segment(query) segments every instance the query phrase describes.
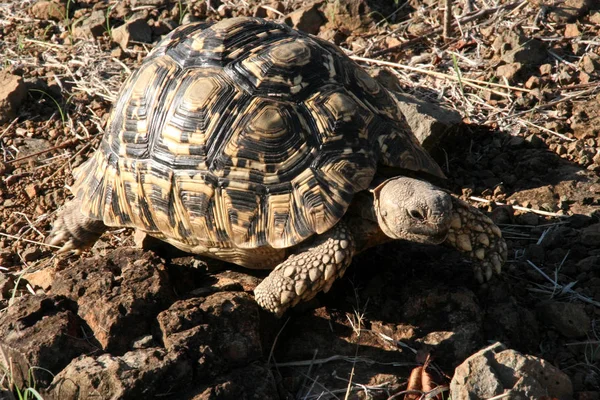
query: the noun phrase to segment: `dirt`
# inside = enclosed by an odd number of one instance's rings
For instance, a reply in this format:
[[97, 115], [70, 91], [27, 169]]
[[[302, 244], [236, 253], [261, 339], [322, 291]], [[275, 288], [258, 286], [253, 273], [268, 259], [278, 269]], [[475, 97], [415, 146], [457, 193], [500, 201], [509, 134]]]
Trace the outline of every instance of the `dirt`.
[[[574, 399], [600, 399], [600, 41], [600, 7], [594, 1], [456, 2], [452, 13], [462, 21], [445, 42], [441, 33], [442, 15], [437, 1], [380, 2], [363, 0], [321, 1], [308, 5], [296, 0], [264, 2], [140, 0], [108, 1], [19, 1], [0, 3], [0, 83], [0, 309], [0, 365], [8, 353], [16, 371], [0, 380], [0, 398], [11, 395], [1, 389], [32, 386], [27, 372], [35, 366], [36, 387], [48, 398], [140, 398], [151, 395], [172, 398], [342, 398], [350, 385], [352, 398], [388, 398], [406, 389], [410, 372], [429, 354], [447, 385], [458, 365], [491, 342], [500, 341], [508, 348], [543, 359], [570, 377]], [[460, 114], [462, 121], [439, 136], [429, 149], [448, 176], [448, 188], [488, 213], [501, 228], [510, 252], [502, 275], [486, 285], [478, 285], [467, 262], [448, 248], [394, 242], [359, 255], [332, 290], [278, 320], [257, 308], [250, 293], [264, 275], [225, 264], [181, 255], [155, 245], [156, 253], [135, 250], [133, 232], [121, 228], [104, 235], [94, 248], [80, 256], [58, 257], [44, 241], [59, 207], [68, 199], [73, 170], [92, 154], [122, 82], [141, 61], [157, 40], [179, 24], [197, 20], [216, 20], [243, 15], [278, 18], [336, 43], [354, 56], [400, 64], [388, 67], [395, 88]], [[384, 68], [374, 61], [358, 61], [366, 68]]]

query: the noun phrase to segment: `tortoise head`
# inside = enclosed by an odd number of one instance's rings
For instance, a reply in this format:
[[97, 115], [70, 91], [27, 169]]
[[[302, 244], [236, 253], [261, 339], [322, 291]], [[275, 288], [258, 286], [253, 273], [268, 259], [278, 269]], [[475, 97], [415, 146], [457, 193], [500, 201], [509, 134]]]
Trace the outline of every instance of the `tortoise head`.
[[451, 223], [452, 203], [450, 195], [445, 191], [427, 182], [407, 177], [395, 177], [384, 182], [374, 189], [374, 208], [380, 228], [389, 237], [395, 239], [402, 239], [421, 243], [438, 244], [445, 240]]

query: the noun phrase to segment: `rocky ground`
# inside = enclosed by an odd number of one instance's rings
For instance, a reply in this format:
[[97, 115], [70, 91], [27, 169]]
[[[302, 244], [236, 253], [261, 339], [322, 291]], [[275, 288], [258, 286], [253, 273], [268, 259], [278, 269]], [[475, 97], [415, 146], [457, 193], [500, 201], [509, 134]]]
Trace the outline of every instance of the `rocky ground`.
[[[34, 388], [44, 399], [139, 398], [216, 399], [340, 398], [417, 399], [423, 393], [440, 398], [492, 398], [510, 389], [512, 394], [493, 398], [600, 399], [600, 5], [594, 0], [453, 1], [450, 30], [443, 36], [444, 13], [438, 0], [329, 0], [309, 4], [300, 1], [216, 0], [70, 0], [42, 1], [23, 0], [0, 3], [0, 309], [0, 398], [32, 398]], [[508, 243], [509, 259], [502, 275], [486, 285], [478, 285], [467, 262], [448, 248], [398, 243], [382, 246], [357, 257], [344, 277], [326, 294], [279, 320], [258, 309], [251, 294], [262, 274], [158, 249], [156, 254], [135, 248], [134, 233], [122, 229], [106, 234], [92, 250], [79, 257], [58, 257], [44, 241], [58, 208], [69, 198], [72, 171], [94, 151], [118, 88], [161, 36], [183, 23], [198, 20], [215, 20], [242, 15], [277, 19], [338, 44], [402, 99], [410, 124], [449, 176], [448, 188], [485, 211], [499, 224]]]

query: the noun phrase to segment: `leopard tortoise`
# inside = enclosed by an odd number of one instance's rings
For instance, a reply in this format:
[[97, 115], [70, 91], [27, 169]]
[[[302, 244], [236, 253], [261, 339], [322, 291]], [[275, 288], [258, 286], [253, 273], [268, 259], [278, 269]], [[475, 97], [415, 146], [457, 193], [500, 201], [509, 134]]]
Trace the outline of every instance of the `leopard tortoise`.
[[186, 251], [252, 268], [273, 269], [254, 292], [260, 306], [277, 314], [330, 288], [335, 279], [343, 275], [355, 254], [377, 244], [396, 239], [435, 244], [445, 242], [474, 260], [476, 277], [482, 282], [500, 270], [507, 257], [506, 245], [497, 226], [479, 211], [428, 182], [427, 176], [445, 177], [439, 167], [417, 142], [391, 94], [331, 43], [279, 24], [255, 18], [233, 18], [214, 23], [197, 23], [180, 27], [163, 39], [124, 85], [111, 112], [101, 145], [92, 157], [75, 171], [74, 199], [61, 210], [49, 238], [53, 245], [62, 245], [61, 251], [79, 251], [92, 245], [109, 226], [134, 227]]

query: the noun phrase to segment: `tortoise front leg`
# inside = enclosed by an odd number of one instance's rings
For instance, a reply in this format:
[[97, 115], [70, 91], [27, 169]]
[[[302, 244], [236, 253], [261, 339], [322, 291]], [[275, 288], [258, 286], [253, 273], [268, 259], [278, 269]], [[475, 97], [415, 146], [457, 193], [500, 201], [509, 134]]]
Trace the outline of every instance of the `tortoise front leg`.
[[290, 307], [294, 306], [302, 301], [308, 301], [321, 291], [327, 292], [335, 280], [343, 275], [351, 261], [355, 248], [354, 240], [350, 231], [342, 221], [325, 233], [317, 236], [307, 244], [299, 246], [297, 251], [276, 267], [255, 289], [255, 298], [259, 305], [268, 311], [280, 316]]
[[493, 221], [478, 210], [462, 200], [452, 196], [452, 221], [446, 243], [469, 256], [474, 262], [474, 270], [476, 279], [480, 282], [488, 281], [495, 271], [498, 275], [507, 259], [507, 247], [500, 230]]

